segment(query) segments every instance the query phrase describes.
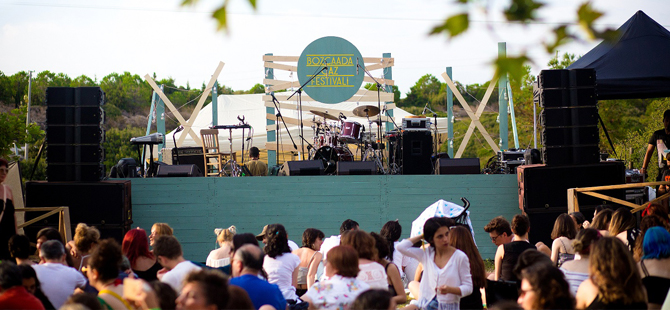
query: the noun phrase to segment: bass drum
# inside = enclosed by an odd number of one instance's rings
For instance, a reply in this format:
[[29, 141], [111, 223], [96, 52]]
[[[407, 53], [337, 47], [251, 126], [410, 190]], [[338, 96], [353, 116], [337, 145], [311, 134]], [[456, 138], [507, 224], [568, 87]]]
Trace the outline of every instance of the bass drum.
[[313, 160], [322, 160], [324, 164], [325, 174], [334, 174], [336, 171], [338, 161], [353, 161], [354, 157], [352, 153], [346, 148], [325, 146], [320, 148], [314, 153]]

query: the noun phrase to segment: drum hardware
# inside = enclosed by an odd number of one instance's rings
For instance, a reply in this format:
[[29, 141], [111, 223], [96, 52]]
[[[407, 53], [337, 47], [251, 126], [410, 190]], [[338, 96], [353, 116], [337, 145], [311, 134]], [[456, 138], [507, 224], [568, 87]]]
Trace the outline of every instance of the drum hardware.
[[323, 119], [338, 120], [340, 119], [336, 116], [329, 114], [327, 110], [324, 112], [313, 110], [308, 111], [313, 114], [325, 118]]
[[353, 161], [354, 158], [353, 155], [349, 149], [345, 147], [335, 146], [337, 147], [325, 146], [315, 151], [313, 158], [315, 160], [322, 160], [324, 164], [325, 172], [327, 174], [334, 174], [336, 171], [338, 161]]
[[280, 150], [279, 144], [280, 138], [279, 140], [280, 134], [279, 119], [281, 119], [281, 123], [283, 124], [290, 139], [293, 145], [295, 150], [297, 150], [297, 146], [294, 141], [290, 132], [287, 127], [287, 124], [279, 110], [279, 102], [275, 96], [274, 97], [274, 92], [271, 93], [273, 105], [275, 106], [277, 121], [275, 121], [276, 129], [276, 150], [276, 154], [279, 154]]

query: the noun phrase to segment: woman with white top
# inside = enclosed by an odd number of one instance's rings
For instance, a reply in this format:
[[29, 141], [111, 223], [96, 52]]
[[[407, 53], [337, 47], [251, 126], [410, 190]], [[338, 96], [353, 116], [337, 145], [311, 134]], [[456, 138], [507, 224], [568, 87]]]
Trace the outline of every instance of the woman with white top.
[[359, 271], [357, 279], [366, 283], [372, 288], [388, 289], [388, 282], [385, 267], [375, 261], [378, 254], [375, 244], [375, 240], [371, 235], [364, 231], [360, 230], [353, 230], [343, 233], [341, 239], [341, 244], [351, 246], [357, 251], [359, 259]]
[[279, 224], [269, 224], [264, 236], [267, 240], [267, 244], [263, 249], [266, 255], [263, 264], [263, 268], [267, 274], [267, 279], [269, 283], [276, 284], [279, 288], [287, 302], [294, 303], [300, 301], [296, 293], [296, 289], [298, 272], [298, 267], [300, 263], [300, 258], [296, 255], [291, 253], [288, 243], [288, 239], [286, 231], [283, 225]]
[[234, 236], [236, 232], [236, 226], [231, 226], [226, 229], [222, 229], [218, 232], [216, 241], [219, 246], [219, 248], [211, 251], [206, 260], [206, 265], [213, 268], [222, 267], [230, 264], [230, 260], [232, 252], [233, 247], [232, 242]]
[[292, 252], [300, 258], [300, 264], [298, 270], [297, 283], [296, 292], [298, 296], [302, 296], [315, 282], [318, 268], [323, 256], [319, 251], [322, 243], [325, 236], [323, 232], [314, 228], [307, 228], [302, 235], [302, 247]]
[[[424, 270], [420, 285], [419, 309], [434, 308], [434, 299], [440, 310], [459, 309], [460, 299], [471, 294], [473, 290], [473, 285], [468, 256], [463, 252], [450, 245], [448, 238], [449, 229], [456, 223], [451, 219], [434, 217], [427, 220], [423, 229], [424, 234], [406, 239], [399, 243], [397, 249], [405, 255], [415, 258], [422, 263]], [[413, 248], [412, 245], [422, 240], [423, 238], [431, 245], [428, 249]]]
[[559, 267], [566, 262], [574, 259], [575, 254], [575, 250], [572, 245], [574, 239], [577, 233], [575, 225], [570, 215], [564, 213], [559, 215], [555, 222], [551, 235], [553, 241], [551, 249], [551, 259], [555, 266]]

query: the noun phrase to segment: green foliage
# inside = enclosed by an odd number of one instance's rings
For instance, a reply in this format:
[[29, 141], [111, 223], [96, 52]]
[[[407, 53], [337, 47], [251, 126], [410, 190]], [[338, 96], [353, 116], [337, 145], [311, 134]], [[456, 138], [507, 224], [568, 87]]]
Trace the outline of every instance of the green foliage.
[[574, 54], [568, 53], [567, 52], [563, 54], [560, 60], [559, 59], [559, 51], [555, 51], [555, 55], [552, 59], [551, 58], [547, 64], [550, 68], [551, 69], [565, 69], [570, 66], [570, 65], [576, 61], [576, 57]]
[[107, 103], [115, 106], [120, 109], [128, 111], [137, 112], [144, 110], [150, 106], [152, 90], [150, 86], [138, 74], [132, 74], [128, 72], [124, 72], [123, 74], [113, 73], [106, 76], [101, 80], [100, 86], [105, 93]]
[[[391, 88], [394, 95], [394, 102], [396, 103], [400, 103], [401, 101], [400, 96], [401, 94], [397, 85], [393, 85]], [[362, 87], [365, 89], [372, 91], [377, 91], [377, 84], [367, 83]]]
[[463, 33], [468, 29], [469, 25], [469, 19], [467, 13], [460, 14], [454, 15], [445, 20], [445, 22], [441, 25], [435, 26], [429, 34], [437, 34], [445, 32], [449, 38], [457, 36]]
[[441, 82], [434, 76], [430, 74], [426, 74], [419, 79], [410, 89], [405, 99], [398, 103], [398, 106], [404, 107], [415, 106], [419, 106], [423, 107], [427, 102], [431, 107], [444, 106], [446, 102], [446, 84]]
[[[215, 9], [216, 10], [212, 13], [212, 17], [217, 21], [217, 30], [227, 30], [227, 7], [230, 0], [224, 0], [222, 5]], [[182, 0], [182, 6], [191, 5], [195, 5], [199, 0]], [[256, 9], [257, 5], [257, 0], [247, 0], [254, 10]]]
[[106, 131], [105, 141], [103, 144], [105, 151], [105, 159], [104, 163], [108, 171], [122, 158], [138, 158], [137, 147], [129, 143], [130, 139], [134, 137], [143, 136], [146, 134], [146, 129], [137, 127], [128, 127], [123, 129], [112, 128]]
[[11, 150], [16, 143], [19, 147], [27, 143], [34, 143], [40, 136], [44, 135], [44, 133], [37, 124], [33, 123], [26, 127], [26, 120], [27, 106], [22, 105], [20, 108], [11, 110], [10, 112], [4, 113], [0, 113], [0, 157], [7, 158], [12, 153]]
[[262, 84], [258, 83], [254, 85], [249, 91], [250, 94], [256, 94], [265, 93], [265, 86]]
[[510, 4], [504, 11], [507, 20], [510, 21], [528, 22], [533, 21], [537, 19], [537, 10], [541, 8], [544, 4], [536, 1], [530, 0], [512, 0]]

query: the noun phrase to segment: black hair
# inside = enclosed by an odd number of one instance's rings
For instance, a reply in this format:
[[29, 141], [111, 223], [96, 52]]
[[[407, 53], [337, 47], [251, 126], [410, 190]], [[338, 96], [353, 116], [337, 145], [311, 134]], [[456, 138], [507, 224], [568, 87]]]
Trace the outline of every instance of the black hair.
[[317, 229], [313, 228], [308, 228], [303, 232], [302, 239], [302, 247], [305, 247], [312, 248], [317, 238], [318, 239], [319, 238], [323, 240], [325, 236], [325, 234], [321, 231]]
[[511, 227], [514, 234], [519, 235], [517, 236], [522, 236], [528, 233], [530, 226], [530, 222], [529, 218], [525, 215], [521, 214], [516, 214], [513, 218]]
[[233, 249], [234, 251], [246, 244], [250, 244], [254, 245], [258, 247], [259, 246], [258, 241], [254, 235], [250, 233], [244, 233], [242, 234], [236, 234], [233, 238]]
[[573, 216], [579, 226], [581, 227], [581, 226], [586, 220], [585, 216], [580, 212], [573, 212], [568, 215]]
[[382, 260], [380, 259], [386, 259], [392, 262], [392, 261], [393, 260], [388, 258], [392, 247], [385, 238], [378, 234], [374, 232], [369, 233], [375, 240], [375, 246], [377, 250], [377, 254], [380, 261]]
[[61, 235], [58, 231], [58, 230], [52, 227], [46, 227], [38, 231], [36, 238], [37, 239], [44, 237], [48, 240], [57, 240], [61, 242], [62, 243], [64, 243], [63, 237]]
[[395, 248], [394, 250], [394, 243], [400, 239], [402, 232], [402, 228], [397, 219], [394, 221], [389, 221], [385, 223], [380, 232], [380, 235], [385, 238], [388, 243], [390, 247], [388, 257], [392, 261]]
[[216, 309], [225, 309], [228, 303], [229, 298], [228, 285], [228, 281], [221, 271], [215, 270], [209, 270], [203, 269], [197, 272], [193, 272], [188, 275], [184, 281], [186, 283], [198, 283], [203, 291], [207, 305], [216, 305]]
[[178, 296], [177, 292], [168, 284], [163, 282], [157, 281], [152, 281], [150, 284], [155, 293], [158, 298], [160, 309], [176, 309], [176, 300]]
[[256, 147], [255, 146], [250, 148], [249, 155], [251, 157], [259, 157], [260, 155], [260, 150]]
[[20, 234], [19, 235], [15, 235], [10, 238], [8, 244], [10, 254], [12, 258], [26, 259], [30, 256], [31, 252], [30, 241], [28, 237], [24, 235]]
[[344, 233], [346, 231], [358, 228], [359, 226], [358, 222], [355, 221], [350, 219], [346, 219], [341, 225], [340, 228], [340, 235]]
[[663, 115], [663, 119], [665, 119], [670, 117], [670, 108], [669, 110], [665, 110]]
[[[85, 293], [80, 293], [71, 295], [66, 301], [63, 305], [82, 305], [85, 309], [94, 310], [101, 310], [105, 309], [100, 302], [96, 294], [92, 293], [88, 293], [84, 292]], [[73, 309], [72, 307], [68, 309]]]
[[513, 273], [521, 280], [522, 271], [527, 268], [536, 264], [542, 264], [550, 266], [554, 266], [554, 264], [549, 256], [543, 253], [533, 249], [528, 249], [519, 254], [517, 262], [513, 268]]
[[180, 244], [178, 240], [174, 236], [170, 235], [159, 235], [154, 240], [154, 256], [162, 256], [168, 259], [176, 259], [183, 255], [182, 249]]
[[391, 304], [391, 300], [392, 296], [389, 290], [381, 289], [370, 289], [358, 295], [354, 301], [351, 305], [350, 310], [359, 310], [382, 309], [389, 309]]
[[6, 290], [13, 287], [22, 285], [22, 279], [21, 272], [17, 265], [11, 262], [7, 261], [0, 261], [0, 286], [4, 290]]
[[283, 225], [279, 224], [269, 224], [267, 228], [265, 235], [266, 240], [267, 238], [267, 243], [263, 250], [266, 254], [272, 258], [277, 258], [275, 257], [280, 256], [284, 253], [290, 253], [291, 250], [288, 244], [288, 238], [287, 233]]
[[253, 252], [243, 247], [236, 252], [235, 257], [236, 261], [238, 258], [242, 263], [243, 267], [248, 269], [260, 271], [263, 270], [264, 255], [260, 251], [260, 247], [257, 252], [255, 251]]
[[431, 247], [435, 247], [434, 243], [433, 238], [438, 229], [442, 227], [448, 227], [455, 226], [455, 221], [452, 219], [441, 217], [434, 217], [428, 219], [424, 224], [423, 230], [424, 234], [424, 239], [429, 243]]

